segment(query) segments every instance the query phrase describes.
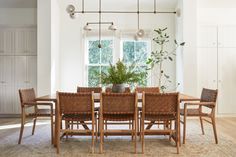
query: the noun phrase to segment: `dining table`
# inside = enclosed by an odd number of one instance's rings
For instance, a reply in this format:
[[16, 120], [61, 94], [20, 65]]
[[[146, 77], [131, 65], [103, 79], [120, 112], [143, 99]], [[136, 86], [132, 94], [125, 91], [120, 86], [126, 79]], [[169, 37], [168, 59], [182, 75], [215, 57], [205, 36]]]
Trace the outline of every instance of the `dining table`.
[[[58, 106], [56, 94], [48, 94], [50, 95], [41, 96], [36, 98], [36, 101], [41, 101], [39, 102], [48, 101], [54, 102], [55, 106], [55, 121], [53, 129], [54, 132], [53, 143], [56, 148], [57, 144], [57, 139], [56, 137], [60, 136], [59, 134], [59, 130], [60, 122], [58, 117], [59, 115], [59, 108]], [[179, 101], [181, 102], [192, 101], [196, 101], [200, 100], [200, 99], [194, 96], [191, 96], [187, 94], [180, 93], [179, 96]], [[95, 108], [97, 107], [97, 108], [99, 107], [100, 97], [100, 93], [94, 93], [93, 98], [94, 96]], [[138, 102], [142, 102], [142, 93], [138, 93]], [[86, 129], [88, 129], [87, 125], [82, 123], [82, 126]], [[147, 128], [151, 128], [152, 124], [151, 122], [147, 127]], [[140, 106], [139, 107], [140, 109]]]

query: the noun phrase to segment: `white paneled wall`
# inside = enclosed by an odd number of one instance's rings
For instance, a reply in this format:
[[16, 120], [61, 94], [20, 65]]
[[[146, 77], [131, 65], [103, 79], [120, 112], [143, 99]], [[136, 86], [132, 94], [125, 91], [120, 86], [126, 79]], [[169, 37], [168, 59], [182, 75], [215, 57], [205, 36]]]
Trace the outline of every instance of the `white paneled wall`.
[[25, 28], [21, 27], [16, 27], [14, 28], [0, 28], [0, 36], [1, 40], [0, 43], [0, 74], [0, 114], [16, 114], [20, 113], [20, 103], [19, 98], [18, 89], [23, 88], [32, 88], [32, 87], [36, 89], [37, 81], [37, 53], [36, 48], [37, 50], [36, 43], [37, 43], [36, 38], [36, 28], [29, 27]]

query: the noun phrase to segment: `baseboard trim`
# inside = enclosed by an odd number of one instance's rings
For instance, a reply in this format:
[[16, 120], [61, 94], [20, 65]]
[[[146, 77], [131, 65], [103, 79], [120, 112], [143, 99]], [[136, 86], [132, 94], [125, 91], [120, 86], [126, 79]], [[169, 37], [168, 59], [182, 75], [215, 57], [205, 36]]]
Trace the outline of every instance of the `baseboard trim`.
[[217, 114], [216, 117], [236, 117], [236, 114]]
[[21, 114], [0, 114], [0, 118], [20, 118], [21, 116]]

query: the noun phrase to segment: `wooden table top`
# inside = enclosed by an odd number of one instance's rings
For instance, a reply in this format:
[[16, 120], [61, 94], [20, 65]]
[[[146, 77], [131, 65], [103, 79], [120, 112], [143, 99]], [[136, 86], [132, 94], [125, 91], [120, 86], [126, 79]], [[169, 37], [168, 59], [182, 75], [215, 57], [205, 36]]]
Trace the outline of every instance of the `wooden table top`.
[[[196, 101], [200, 100], [199, 98], [192, 96], [180, 93], [179, 98], [180, 96], [180, 102], [187, 101]], [[39, 97], [36, 98], [36, 101], [54, 101], [55, 103], [56, 99], [56, 94], [50, 94], [52, 95], [47, 95]], [[95, 102], [99, 102], [100, 100], [100, 93], [94, 93], [94, 98]], [[142, 99], [142, 95], [140, 92], [138, 96], [139, 98], [137, 99], [141, 100]]]

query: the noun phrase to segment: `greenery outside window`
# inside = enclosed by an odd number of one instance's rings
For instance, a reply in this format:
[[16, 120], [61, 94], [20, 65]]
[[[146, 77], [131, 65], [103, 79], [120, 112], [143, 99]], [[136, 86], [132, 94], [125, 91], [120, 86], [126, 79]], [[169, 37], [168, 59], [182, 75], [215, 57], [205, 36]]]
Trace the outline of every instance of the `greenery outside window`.
[[[151, 42], [147, 40], [140, 41], [130, 40], [124, 40], [121, 42], [122, 47], [122, 51], [123, 59], [126, 64], [130, 64], [135, 63], [137, 72], [138, 71], [146, 71], [147, 66], [146, 63], [147, 59], [149, 55], [150, 49], [150, 44]], [[146, 76], [144, 83], [138, 83], [139, 86], [147, 86], [148, 84], [148, 79]]]
[[88, 52], [88, 68], [87, 72], [88, 76], [87, 82], [89, 87], [95, 86], [99, 86], [101, 83], [101, 81], [99, 77], [97, 77], [97, 73], [106, 72], [107, 68], [109, 67], [109, 63], [113, 63], [113, 40], [111, 39], [107, 39], [101, 40], [101, 43], [102, 47], [100, 50], [97, 46], [99, 42], [98, 40], [91, 40], [89, 39], [87, 43], [88, 44], [87, 48]]

